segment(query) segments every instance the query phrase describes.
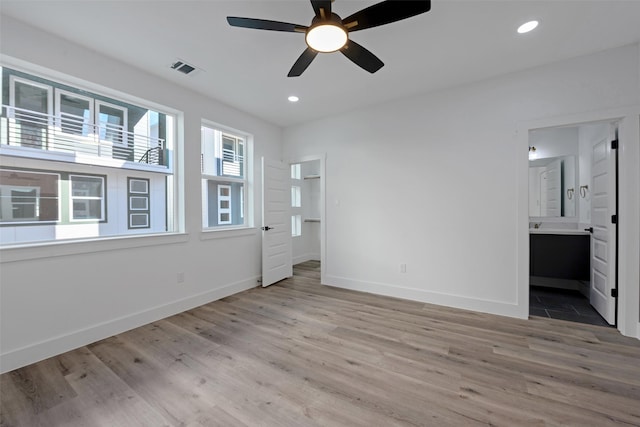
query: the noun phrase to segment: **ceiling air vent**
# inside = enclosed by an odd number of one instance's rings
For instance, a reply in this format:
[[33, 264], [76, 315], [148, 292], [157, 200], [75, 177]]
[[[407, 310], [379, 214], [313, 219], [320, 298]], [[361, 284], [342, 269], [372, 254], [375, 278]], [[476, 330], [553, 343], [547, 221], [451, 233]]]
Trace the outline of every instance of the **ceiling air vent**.
[[178, 60], [171, 65], [171, 68], [180, 72], [187, 75], [196, 70], [197, 69], [193, 66], [188, 64], [182, 61]]

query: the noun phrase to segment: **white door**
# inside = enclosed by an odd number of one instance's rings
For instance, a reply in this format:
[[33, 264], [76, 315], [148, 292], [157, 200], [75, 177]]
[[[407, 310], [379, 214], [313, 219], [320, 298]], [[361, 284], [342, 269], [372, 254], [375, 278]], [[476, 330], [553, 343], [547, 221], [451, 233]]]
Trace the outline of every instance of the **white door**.
[[616, 225], [612, 221], [612, 215], [616, 215], [616, 157], [611, 145], [612, 137], [608, 137], [595, 142], [593, 148], [591, 178], [592, 189], [591, 200], [591, 221], [592, 225], [591, 246], [591, 271], [590, 300], [591, 304], [609, 324], [615, 324], [615, 299], [611, 294], [611, 289], [615, 287], [616, 279]]
[[262, 286], [265, 287], [283, 279], [292, 276], [292, 251], [290, 205], [290, 193], [289, 166], [281, 162], [269, 160], [262, 157], [263, 189], [262, 195], [263, 199], [262, 244]]

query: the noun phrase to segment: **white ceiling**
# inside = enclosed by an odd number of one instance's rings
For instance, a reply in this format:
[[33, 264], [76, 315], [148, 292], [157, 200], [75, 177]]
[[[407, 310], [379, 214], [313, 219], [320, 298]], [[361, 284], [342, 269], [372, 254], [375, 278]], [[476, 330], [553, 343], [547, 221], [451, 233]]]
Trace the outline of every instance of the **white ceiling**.
[[[305, 48], [304, 34], [252, 30], [230, 27], [225, 16], [244, 16], [309, 25], [314, 13], [307, 0], [285, 0], [115, 1], [1, 0], [0, 7], [2, 13], [204, 94], [278, 125], [287, 126], [397, 98], [454, 86], [585, 54], [640, 41], [640, 0], [602, 0], [598, 1], [558, 0], [551, 1], [501, 0], [433, 1], [431, 12], [399, 22], [353, 33], [351, 38], [377, 55], [386, 65], [375, 74], [370, 74], [356, 66], [340, 53], [320, 54], [301, 77], [286, 78], [289, 69]], [[377, 1], [335, 0], [332, 10], [343, 18]], [[205, 70], [188, 77], [168, 68], [177, 57]], [[540, 20], [540, 26], [533, 33], [518, 35], [515, 28], [530, 18]], [[286, 100], [291, 93], [299, 96], [301, 101], [293, 105]]]

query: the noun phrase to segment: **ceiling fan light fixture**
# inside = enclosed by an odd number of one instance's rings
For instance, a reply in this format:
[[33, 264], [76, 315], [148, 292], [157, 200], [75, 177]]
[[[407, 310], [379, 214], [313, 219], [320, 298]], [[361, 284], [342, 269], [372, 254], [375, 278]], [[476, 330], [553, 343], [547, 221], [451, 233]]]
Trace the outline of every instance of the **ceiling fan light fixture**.
[[310, 27], [306, 34], [305, 39], [308, 46], [315, 51], [327, 53], [336, 51], [342, 48], [347, 43], [348, 39], [346, 30], [340, 26], [330, 23], [324, 22]]
[[533, 30], [538, 26], [539, 22], [535, 20], [532, 20], [521, 25], [517, 30], [518, 33], [521, 34], [527, 33]]

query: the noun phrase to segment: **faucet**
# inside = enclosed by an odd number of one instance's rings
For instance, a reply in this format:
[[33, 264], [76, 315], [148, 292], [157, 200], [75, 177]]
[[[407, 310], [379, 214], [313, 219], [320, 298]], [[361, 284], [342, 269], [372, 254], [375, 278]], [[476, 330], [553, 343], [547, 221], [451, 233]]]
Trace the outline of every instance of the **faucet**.
[[535, 229], [539, 229], [542, 224], [541, 222], [539, 223], [533, 223], [533, 228]]

